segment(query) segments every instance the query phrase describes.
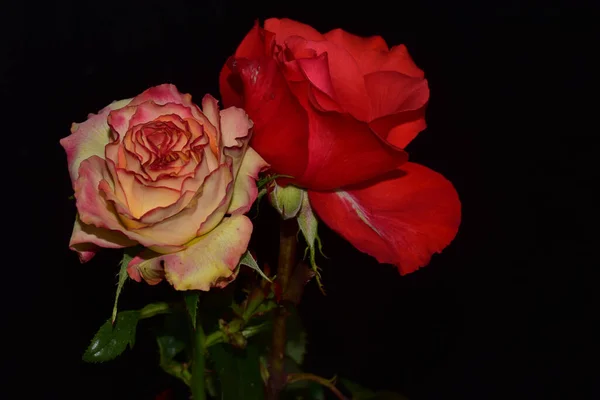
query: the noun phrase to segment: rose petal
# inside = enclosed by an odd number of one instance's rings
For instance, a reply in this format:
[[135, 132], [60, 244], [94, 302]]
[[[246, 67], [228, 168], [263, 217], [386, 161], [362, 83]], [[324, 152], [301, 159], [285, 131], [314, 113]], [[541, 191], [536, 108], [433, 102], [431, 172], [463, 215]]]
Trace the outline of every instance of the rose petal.
[[106, 200], [105, 197], [100, 195], [99, 188], [101, 182], [105, 182], [109, 186], [108, 190], [112, 189], [112, 178], [107, 168], [106, 161], [97, 156], [92, 156], [81, 163], [79, 170], [79, 177], [75, 183], [75, 191], [76, 205], [82, 222], [94, 226], [111, 230], [121, 231], [123, 227], [116, 214], [113, 203]]
[[363, 37], [352, 34], [341, 29], [337, 28], [330, 31], [324, 34], [325, 39], [335, 44], [340, 47], [345, 48], [358, 62], [367, 53], [372, 51], [383, 52], [387, 52], [389, 49], [387, 44], [384, 39], [380, 36]]
[[299, 184], [313, 190], [331, 190], [372, 179], [384, 173], [390, 172], [407, 161], [408, 157], [404, 151], [390, 146], [371, 131], [367, 124], [356, 120], [349, 115], [330, 113], [321, 113], [311, 108], [307, 108], [310, 125], [309, 152], [309, 162], [304, 174], [296, 179]]
[[275, 34], [276, 44], [283, 45], [289, 36], [299, 36], [309, 40], [315, 41], [324, 40], [323, 35], [310, 26], [293, 20], [284, 18], [283, 19], [269, 18], [264, 23], [264, 29]]
[[[162, 116], [169, 115], [177, 116], [178, 119], [194, 118], [194, 116], [191, 109], [187, 106], [175, 103], [158, 104], [152, 101], [148, 101], [137, 106], [134, 114], [129, 121], [129, 129], [135, 126], [147, 123], [153, 121]], [[118, 113], [120, 111], [117, 111], [111, 114], [111, 118], [114, 113]]]
[[231, 156], [234, 179], [240, 167], [249, 142], [251, 137], [251, 131], [253, 124], [244, 110], [240, 108], [232, 107], [220, 111], [221, 136], [222, 144], [222, 159], [226, 156]]
[[[330, 96], [336, 100], [345, 110], [356, 118], [362, 121], [368, 121], [368, 108], [364, 105], [369, 99], [363, 78], [363, 74], [360, 70], [356, 61], [345, 49], [329, 42], [323, 41], [314, 41], [304, 40], [304, 47], [315, 50], [317, 57], [327, 53], [328, 71], [314, 61], [306, 61], [309, 59], [297, 59], [300, 66], [306, 66], [305, 72], [309, 78], [323, 93], [327, 93], [331, 90], [327, 88], [330, 80], [336, 96]], [[297, 43], [297, 39], [294, 39], [293, 44], [295, 48], [294, 52], [298, 52], [301, 46]]]
[[[116, 202], [116, 198], [114, 194], [114, 184], [104, 160], [97, 156], [92, 156], [80, 164], [79, 177], [75, 184], [75, 195], [77, 208], [79, 212], [81, 222], [100, 228], [121, 232], [130, 239], [139, 243], [146, 247], [161, 246], [162, 251], [176, 251], [182, 248], [181, 245], [169, 243], [157, 238], [145, 237], [132, 230], [125, 228], [117, 214], [115, 205], [122, 206]], [[196, 235], [191, 235], [189, 240]], [[120, 212], [126, 212], [126, 208]]]
[[184, 94], [180, 93], [175, 85], [171, 84], [163, 84], [148, 89], [133, 99], [130, 104], [132, 106], [141, 104], [145, 102], [150, 101], [160, 105], [169, 103], [182, 104], [187, 106], [191, 105], [191, 96], [188, 94]]
[[110, 130], [106, 120], [111, 110], [119, 109], [127, 105], [132, 99], [126, 99], [118, 101], [112, 103], [103, 109], [96, 115], [91, 115], [85, 122], [78, 124], [73, 124], [71, 128], [71, 135], [60, 140], [60, 143], [66, 151], [69, 171], [73, 186], [77, 178], [80, 165], [82, 161], [93, 156], [103, 156], [105, 146], [110, 142]]
[[[198, 236], [198, 232], [208, 223], [212, 224], [217, 209], [220, 213], [217, 223], [223, 218], [227, 207], [220, 212], [223, 207], [222, 203], [225, 201], [229, 204], [227, 197], [231, 196], [229, 187], [233, 182], [233, 178], [230, 164], [224, 164], [208, 175], [202, 185], [202, 190], [189, 202], [189, 206], [177, 214], [153, 225], [134, 230], [134, 232], [154, 244], [145, 246], [160, 252], [165, 252], [162, 246], [181, 246]], [[210, 229], [214, 228], [213, 224]]]
[[414, 77], [422, 78], [424, 74], [422, 70], [418, 68], [410, 56], [405, 45], [394, 46], [390, 51], [385, 40], [379, 36], [374, 36], [366, 38], [358, 36], [344, 31], [340, 29], [336, 29], [329, 32], [324, 35], [327, 40], [348, 51], [356, 61], [363, 75], [379, 71], [396, 71]]
[[[388, 70], [399, 72], [411, 76], [420, 78], [424, 78], [424, 73], [415, 63], [410, 55], [406, 46], [402, 44], [397, 46], [392, 47], [391, 51], [388, 53], [387, 58], [382, 64], [378, 66], [377, 70], [385, 71]], [[373, 71], [365, 71], [365, 75], [367, 73]]]
[[255, 125], [251, 145], [278, 173], [297, 177], [303, 173], [308, 159], [308, 122], [306, 113], [290, 91], [287, 84], [274, 60], [264, 57], [253, 61], [242, 59], [236, 60], [234, 71], [243, 83], [245, 98], [244, 108]]
[[167, 279], [177, 290], [199, 290], [208, 291], [212, 287], [224, 287], [235, 275], [235, 270], [241, 257], [247, 248], [253, 228], [250, 220], [242, 215], [235, 215], [222, 221], [217, 227], [207, 234], [196, 239], [190, 243], [186, 249], [173, 254], [163, 255], [148, 259], [136, 258], [129, 263], [128, 271], [131, 277], [139, 281], [140, 274], [144, 278], [144, 271], [158, 271], [163, 268]]
[[425, 106], [417, 110], [400, 112], [379, 118], [369, 123], [369, 127], [387, 142], [399, 148], [406, 148], [409, 143], [422, 131], [427, 127], [425, 120]]
[[161, 207], [167, 207], [178, 201], [181, 196], [180, 190], [157, 186], [150, 187], [146, 186], [138, 179], [134, 173], [121, 169], [117, 169], [116, 172], [124, 193], [127, 199], [128, 209], [132, 217], [138, 219], [151, 210]]
[[77, 216], [75, 221], [73, 230], [69, 245], [70, 249], [77, 252], [82, 263], [89, 262], [100, 248], [121, 248], [134, 246], [137, 243], [129, 239], [120, 232], [112, 231], [85, 224], [80, 221], [79, 216]]
[[400, 112], [417, 110], [423, 107], [427, 102], [429, 98], [429, 90], [427, 82], [425, 79], [411, 77], [397, 72], [389, 71], [381, 71], [364, 76], [365, 84], [370, 101], [370, 115], [369, 120], [371, 121], [377, 118]]
[[214, 126], [216, 135], [212, 136], [210, 135], [211, 131], [206, 131], [209, 135], [210, 142], [210, 146], [212, 150], [214, 155], [220, 155], [218, 150], [222, 147], [220, 119], [218, 101], [212, 96], [207, 94], [203, 97], [202, 102], [202, 112], [206, 117], [210, 123]]
[[260, 172], [266, 170], [269, 166], [255, 150], [248, 148], [243, 159], [241, 166], [235, 181], [232, 199], [227, 214], [243, 214], [247, 213], [258, 196], [258, 190], [256, 185], [256, 181]]
[[365, 187], [329, 193], [309, 192], [309, 198], [313, 208], [326, 224], [341, 235], [359, 250], [375, 257], [379, 262], [393, 264], [397, 266], [401, 274], [407, 274], [429, 263], [432, 254], [441, 252], [455, 238], [461, 219], [461, 205], [457, 194], [451, 183], [439, 174], [423, 166], [412, 163], [405, 163], [402, 168], [402, 173]]
[[159, 283], [163, 280], [165, 275], [163, 266], [161, 265], [160, 261], [148, 261], [159, 256], [159, 254], [147, 249], [145, 249], [130, 261], [127, 267], [127, 271], [130, 278], [140, 283], [142, 279], [151, 285], [155, 285]]

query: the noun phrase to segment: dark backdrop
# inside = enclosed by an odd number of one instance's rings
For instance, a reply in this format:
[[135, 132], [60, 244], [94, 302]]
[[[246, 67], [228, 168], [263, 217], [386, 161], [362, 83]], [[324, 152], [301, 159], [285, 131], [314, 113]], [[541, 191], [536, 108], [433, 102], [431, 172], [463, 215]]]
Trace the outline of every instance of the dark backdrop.
[[[455, 184], [463, 204], [463, 222], [456, 241], [424, 269], [401, 278], [391, 266], [378, 264], [323, 227], [322, 236], [329, 259], [320, 261], [328, 294], [324, 298], [311, 282], [301, 308], [310, 335], [306, 368], [325, 377], [337, 374], [376, 389], [395, 389], [412, 399], [510, 399], [592, 398], [595, 342], [592, 327], [597, 312], [594, 281], [587, 274], [598, 264], [588, 257], [594, 247], [592, 174], [595, 150], [586, 141], [594, 132], [581, 124], [590, 104], [583, 94], [589, 87], [583, 71], [593, 60], [594, 10], [581, 4], [452, 1], [368, 2], [291, 1], [274, 3], [229, 0], [149, 1], [69, 1], [58, 4], [6, 4], [2, 18], [2, 78], [4, 155], [3, 217], [5, 224], [3, 307], [4, 378], [17, 388], [9, 398], [148, 399], [177, 383], [158, 369], [154, 343], [141, 337], [135, 347], [110, 364], [86, 365], [79, 360], [92, 335], [111, 312], [119, 252], [106, 251], [84, 266], [67, 247], [75, 212], [65, 156], [57, 140], [68, 135], [71, 122], [81, 121], [113, 100], [132, 97], [152, 85], [170, 82], [199, 99], [206, 92], [218, 95], [218, 71], [257, 18], [291, 17], [324, 31], [338, 27], [360, 35], [382, 35], [390, 45], [405, 43], [419, 66], [425, 71], [431, 88], [428, 127], [409, 147], [412, 159], [442, 173]], [[122, 298], [123, 307], [135, 307], [169, 289], [129, 283]], [[261, 240], [274, 240], [265, 233]]]

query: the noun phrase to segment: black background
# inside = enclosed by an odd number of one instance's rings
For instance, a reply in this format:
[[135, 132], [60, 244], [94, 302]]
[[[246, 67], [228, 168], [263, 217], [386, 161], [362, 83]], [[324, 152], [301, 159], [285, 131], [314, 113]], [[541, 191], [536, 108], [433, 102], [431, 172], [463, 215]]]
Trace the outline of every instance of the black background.
[[[552, 2], [434, 2], [337, 2], [296, 0], [276, 3], [227, 0], [170, 1], [13, 3], [3, 6], [2, 25], [3, 171], [4, 254], [2, 339], [6, 398], [152, 399], [159, 392], [178, 384], [158, 369], [154, 343], [139, 337], [135, 348], [109, 364], [89, 365], [80, 361], [82, 351], [111, 310], [119, 252], [105, 251], [83, 266], [67, 247], [75, 212], [65, 155], [57, 140], [68, 135], [70, 126], [115, 100], [134, 96], [150, 86], [170, 81], [199, 100], [207, 92], [218, 96], [218, 71], [257, 18], [290, 17], [325, 31], [338, 27], [360, 35], [382, 35], [390, 45], [404, 43], [429, 80], [431, 95], [427, 128], [408, 148], [412, 159], [442, 173], [455, 184], [463, 203], [463, 222], [455, 242], [425, 268], [406, 277], [358, 252], [326, 228], [321, 231], [328, 259], [320, 260], [328, 296], [322, 296], [311, 282], [301, 308], [310, 335], [306, 369], [324, 376], [338, 374], [375, 389], [397, 390], [412, 399], [514, 399], [592, 398], [598, 378], [594, 322], [597, 317], [596, 281], [590, 277], [599, 262], [591, 257], [595, 245], [593, 175], [595, 149], [588, 142], [598, 131], [582, 123], [591, 113], [594, 95], [585, 74], [595, 56], [595, 11], [590, 5]], [[122, 298], [124, 308], [135, 307], [169, 289], [129, 283]], [[259, 240], [276, 240], [265, 233]]]

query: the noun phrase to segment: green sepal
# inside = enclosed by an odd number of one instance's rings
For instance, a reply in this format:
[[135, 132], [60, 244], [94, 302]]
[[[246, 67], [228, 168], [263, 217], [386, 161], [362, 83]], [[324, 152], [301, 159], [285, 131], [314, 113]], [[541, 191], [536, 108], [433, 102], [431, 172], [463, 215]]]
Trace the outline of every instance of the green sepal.
[[325, 294], [324, 286], [321, 280], [320, 268], [316, 265], [316, 248], [323, 256], [321, 240], [318, 235], [318, 222], [310, 204], [309, 197], [305, 194], [303, 197], [302, 206], [297, 217], [298, 224], [307, 244], [304, 257], [308, 254], [311, 267], [313, 269], [320, 291]]
[[199, 293], [194, 291], [186, 291], [184, 294], [184, 298], [186, 306], [192, 325], [194, 329], [196, 328], [197, 310], [198, 309]]
[[259, 275], [267, 281], [272, 283], [272, 280], [268, 277], [264, 273], [260, 268], [256, 261], [252, 255], [249, 251], [246, 251], [242, 256], [239, 262], [238, 267], [242, 265], [248, 266], [254, 270], [259, 273]]

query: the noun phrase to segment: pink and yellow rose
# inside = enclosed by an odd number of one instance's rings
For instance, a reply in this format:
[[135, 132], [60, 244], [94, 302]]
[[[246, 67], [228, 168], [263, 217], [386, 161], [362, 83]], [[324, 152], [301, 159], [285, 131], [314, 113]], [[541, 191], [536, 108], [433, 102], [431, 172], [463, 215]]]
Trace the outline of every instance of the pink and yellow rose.
[[77, 251], [82, 262], [88, 262], [100, 248], [120, 248], [141, 245], [147, 248], [128, 264], [130, 278], [156, 285], [164, 277], [178, 290], [208, 290], [213, 286], [224, 286], [235, 277], [237, 263], [246, 250], [252, 231], [252, 222], [244, 215], [257, 197], [256, 180], [260, 171], [269, 166], [249, 145], [253, 123], [241, 108], [232, 107], [219, 111], [217, 102], [210, 94], [203, 97], [201, 109], [193, 103], [190, 94], [181, 94], [175, 86], [166, 84], [151, 88], [134, 98], [114, 102], [80, 124], [73, 124], [70, 135], [60, 141], [66, 152], [78, 213], [70, 243], [71, 249]]

